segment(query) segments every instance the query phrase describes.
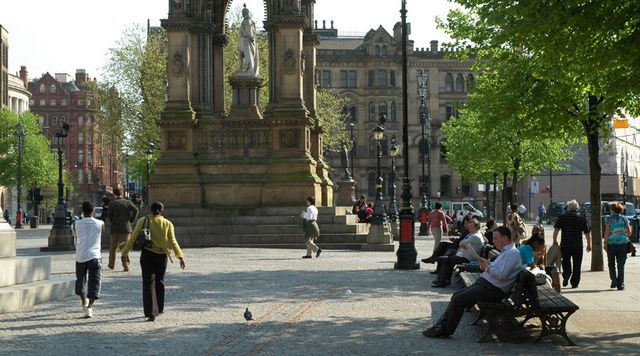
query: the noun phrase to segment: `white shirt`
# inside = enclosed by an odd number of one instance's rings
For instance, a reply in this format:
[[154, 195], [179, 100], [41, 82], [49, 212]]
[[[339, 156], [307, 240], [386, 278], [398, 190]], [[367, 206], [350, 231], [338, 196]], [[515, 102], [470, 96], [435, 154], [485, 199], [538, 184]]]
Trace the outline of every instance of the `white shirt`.
[[[485, 243], [485, 239], [483, 235], [478, 231], [476, 231], [465, 238], [464, 240], [460, 241], [460, 245], [464, 245], [465, 247], [464, 249], [460, 249], [456, 254], [460, 257], [465, 257], [470, 261], [477, 260], [476, 255], [479, 255], [483, 246]], [[477, 254], [473, 254], [469, 249], [473, 249]]]
[[311, 220], [317, 220], [318, 215], [318, 211], [317, 207], [313, 205], [309, 205], [304, 215], [304, 219], [308, 221]]
[[519, 251], [510, 243], [502, 248], [500, 255], [496, 259], [495, 261], [491, 262], [488, 271], [483, 272], [480, 276], [496, 287], [500, 288], [503, 292], [508, 293], [515, 281], [519, 272], [522, 270], [521, 259]]
[[91, 217], [83, 217], [83, 218], [75, 222], [75, 230], [77, 235], [76, 248], [76, 261], [81, 263], [89, 261], [97, 258], [101, 258], [101, 235], [103, 228], [104, 222]]

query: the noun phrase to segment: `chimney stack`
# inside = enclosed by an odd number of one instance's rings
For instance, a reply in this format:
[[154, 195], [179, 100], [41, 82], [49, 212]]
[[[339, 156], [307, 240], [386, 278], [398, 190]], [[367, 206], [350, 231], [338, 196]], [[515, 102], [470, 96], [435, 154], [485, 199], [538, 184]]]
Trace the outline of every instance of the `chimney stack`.
[[23, 82], [25, 88], [28, 88], [28, 72], [26, 66], [21, 66], [20, 69], [19, 75], [21, 79]]
[[437, 40], [434, 40], [430, 41], [430, 48], [431, 52], [435, 53], [438, 52], [438, 42]]
[[76, 84], [83, 83], [87, 81], [88, 81], [88, 75], [85, 70], [86, 69], [77, 69], [76, 72], [75, 76], [75, 80]]

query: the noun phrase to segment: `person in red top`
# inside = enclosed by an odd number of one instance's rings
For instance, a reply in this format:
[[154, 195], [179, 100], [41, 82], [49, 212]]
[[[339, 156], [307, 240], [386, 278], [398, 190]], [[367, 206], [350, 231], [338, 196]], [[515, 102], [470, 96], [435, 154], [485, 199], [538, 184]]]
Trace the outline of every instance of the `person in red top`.
[[430, 212], [428, 217], [430, 234], [434, 236], [434, 253], [436, 248], [441, 241], [443, 233], [448, 233], [448, 228], [447, 219], [445, 214], [442, 210], [442, 204], [439, 202], [435, 202], [435, 209]]

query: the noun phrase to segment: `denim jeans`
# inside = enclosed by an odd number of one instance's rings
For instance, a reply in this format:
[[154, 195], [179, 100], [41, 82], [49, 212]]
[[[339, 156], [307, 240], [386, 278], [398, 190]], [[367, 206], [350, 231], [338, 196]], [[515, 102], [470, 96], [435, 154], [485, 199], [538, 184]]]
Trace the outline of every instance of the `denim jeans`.
[[94, 259], [81, 263], [76, 261], [76, 273], [75, 294], [92, 299], [98, 299], [100, 294], [101, 286], [101, 263], [99, 259]]
[[[617, 245], [609, 244], [607, 246], [607, 252], [609, 273], [611, 281], [619, 286], [624, 284], [624, 266], [626, 261], [627, 255], [627, 244], [626, 243], [622, 244], [615, 244]], [[617, 263], [617, 275], [616, 272], [616, 261]]]

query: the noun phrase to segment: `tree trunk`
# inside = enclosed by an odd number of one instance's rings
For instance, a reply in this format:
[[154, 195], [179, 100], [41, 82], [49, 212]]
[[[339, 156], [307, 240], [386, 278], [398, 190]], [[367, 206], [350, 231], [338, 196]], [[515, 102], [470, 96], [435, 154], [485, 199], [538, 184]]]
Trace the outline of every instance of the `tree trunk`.
[[594, 96], [590, 95], [588, 98], [589, 110], [589, 115], [587, 120], [583, 124], [587, 138], [588, 151], [589, 157], [590, 180], [591, 214], [592, 257], [591, 262], [591, 271], [603, 271], [603, 251], [601, 205], [601, 193], [600, 189], [601, 183], [601, 166], [599, 162], [599, 134], [600, 120], [597, 106], [599, 100]]
[[507, 184], [508, 177], [508, 173], [504, 171], [503, 176], [503, 185], [504, 189], [502, 191], [502, 204], [503, 223], [506, 227], [507, 222], [506, 221], [506, 214], [508, 205], [510, 201], [509, 200]]
[[511, 195], [510, 200], [511, 198], [512, 204], [518, 205], [519, 201], [518, 200], [522, 198], [518, 196], [517, 191], [517, 187], [518, 175], [520, 163], [521, 162], [520, 158], [518, 158], [514, 160], [513, 169], [514, 167], [514, 174], [513, 172], [511, 187], [512, 185]]

